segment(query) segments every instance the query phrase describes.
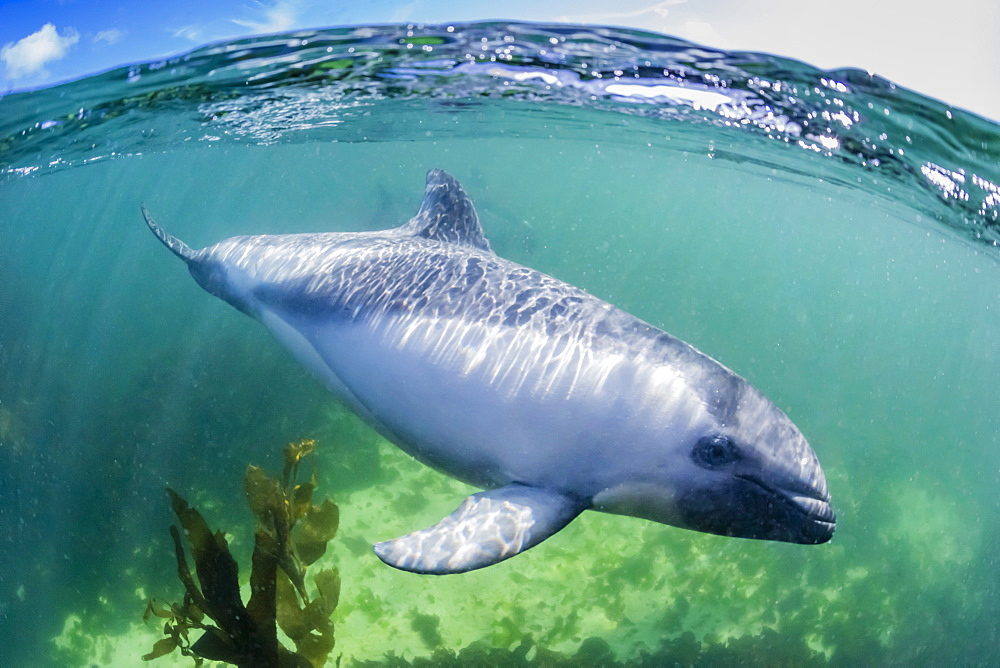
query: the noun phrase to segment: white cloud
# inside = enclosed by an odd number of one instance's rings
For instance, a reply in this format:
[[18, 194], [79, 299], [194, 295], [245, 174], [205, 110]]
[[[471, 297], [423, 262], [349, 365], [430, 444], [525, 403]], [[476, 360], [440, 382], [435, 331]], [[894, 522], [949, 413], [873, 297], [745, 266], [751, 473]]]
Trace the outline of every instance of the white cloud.
[[279, 0], [269, 5], [258, 2], [256, 3], [264, 15], [264, 21], [258, 21], [234, 19], [234, 23], [249, 29], [255, 33], [273, 33], [286, 31], [292, 28], [296, 21], [300, 10], [299, 3], [294, 0]]
[[5, 65], [7, 77], [17, 79], [44, 72], [44, 66], [48, 63], [65, 57], [70, 47], [79, 41], [79, 34], [74, 28], [68, 28], [60, 35], [53, 24], [47, 23], [38, 31], [16, 42], [7, 43], [0, 51], [0, 59]]
[[628, 19], [628, 23], [635, 24], [637, 19], [649, 18], [662, 19], [668, 15], [671, 7], [683, 4], [688, 0], [664, 0], [651, 5], [628, 11], [606, 11], [597, 13], [575, 14], [571, 16], [560, 16], [555, 19], [562, 22], [581, 23], [621, 23], [623, 19]]
[[123, 31], [117, 29], [101, 30], [94, 36], [92, 41], [95, 43], [100, 42], [105, 42], [110, 45], [118, 42], [127, 34]]
[[204, 23], [192, 24], [168, 28], [168, 32], [175, 38], [180, 38], [201, 44], [208, 42], [228, 39], [248, 33], [277, 33], [290, 31], [298, 26], [302, 9], [308, 4], [308, 0], [275, 0], [267, 3], [256, 1], [246, 9], [253, 11], [252, 17], [239, 19], [217, 18]]
[[719, 36], [713, 27], [709, 22], [697, 19], [693, 19], [684, 22], [677, 31], [677, 36], [697, 43], [706, 44], [711, 44], [719, 41]]
[[195, 42], [202, 42], [205, 38], [205, 32], [203, 26], [193, 25], [194, 24], [174, 28], [170, 28], [169, 31], [174, 38], [183, 38]]

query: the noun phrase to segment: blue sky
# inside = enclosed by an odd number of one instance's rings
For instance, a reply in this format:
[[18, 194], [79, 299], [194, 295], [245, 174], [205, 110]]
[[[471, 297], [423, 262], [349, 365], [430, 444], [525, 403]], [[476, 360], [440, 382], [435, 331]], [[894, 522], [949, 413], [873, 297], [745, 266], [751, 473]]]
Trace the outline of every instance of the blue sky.
[[655, 30], [721, 48], [762, 51], [796, 58], [824, 68], [852, 66], [873, 71], [908, 87], [996, 120], [1000, 117], [1000, 3], [993, 0], [838, 0], [768, 0], [762, 3], [737, 0], [513, 0], [489, 5], [455, 0], [378, 0], [348, 2], [332, 0], [173, 0], [167, 3], [144, 0], [0, 0], [0, 91], [42, 86], [130, 63], [181, 53], [206, 43], [245, 35], [334, 25], [406, 22], [440, 23], [494, 18], [610, 24]]

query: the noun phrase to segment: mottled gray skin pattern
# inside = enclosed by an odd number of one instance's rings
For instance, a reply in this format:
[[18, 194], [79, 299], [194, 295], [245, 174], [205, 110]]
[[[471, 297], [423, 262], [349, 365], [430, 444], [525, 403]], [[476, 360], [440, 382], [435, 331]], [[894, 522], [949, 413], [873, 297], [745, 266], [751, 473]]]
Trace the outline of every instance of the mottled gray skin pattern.
[[383, 232], [236, 237], [194, 252], [147, 220], [162, 241], [187, 262], [192, 274], [205, 289], [261, 321], [342, 400], [394, 443], [426, 464], [488, 491], [474, 496], [438, 526], [375, 547], [380, 557], [394, 566], [420, 572], [459, 572], [488, 565], [539, 543], [587, 508], [632, 515], [710, 533], [808, 543], [826, 542], [833, 533], [834, 519], [822, 470], [806, 440], [786, 416], [743, 379], [680, 340], [568, 284], [493, 254], [471, 203], [451, 176], [436, 170], [429, 173], [426, 197], [416, 217], [401, 228]]

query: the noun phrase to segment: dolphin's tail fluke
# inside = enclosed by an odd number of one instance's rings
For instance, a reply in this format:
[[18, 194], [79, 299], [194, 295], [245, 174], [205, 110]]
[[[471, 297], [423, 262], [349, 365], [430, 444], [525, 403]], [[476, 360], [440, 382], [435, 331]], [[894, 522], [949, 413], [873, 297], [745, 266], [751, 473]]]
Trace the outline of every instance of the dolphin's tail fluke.
[[196, 252], [194, 251], [182, 241], [166, 232], [160, 227], [152, 217], [145, 205], [142, 205], [141, 210], [147, 225], [159, 240], [177, 256], [188, 263], [194, 259]]

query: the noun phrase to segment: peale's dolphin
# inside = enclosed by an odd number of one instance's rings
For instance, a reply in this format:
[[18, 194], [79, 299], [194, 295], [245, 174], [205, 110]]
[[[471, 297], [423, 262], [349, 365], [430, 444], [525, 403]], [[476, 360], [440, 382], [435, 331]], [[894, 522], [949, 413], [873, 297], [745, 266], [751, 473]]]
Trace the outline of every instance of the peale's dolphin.
[[811, 447], [790, 419], [745, 380], [686, 343], [573, 286], [500, 257], [491, 250], [471, 201], [455, 179], [440, 169], [428, 172], [424, 199], [416, 216], [400, 228], [376, 232], [241, 236], [196, 251], [162, 230], [143, 208], [150, 229], [188, 268], [201, 287], [261, 322], [340, 399], [388, 439], [423, 463], [481, 489], [435, 526], [375, 545], [375, 553], [390, 566], [419, 573], [457, 573], [488, 566], [539, 544], [587, 509], [638, 517], [693, 530], [730, 536], [813, 544], [829, 541], [836, 527], [824, 474]]

